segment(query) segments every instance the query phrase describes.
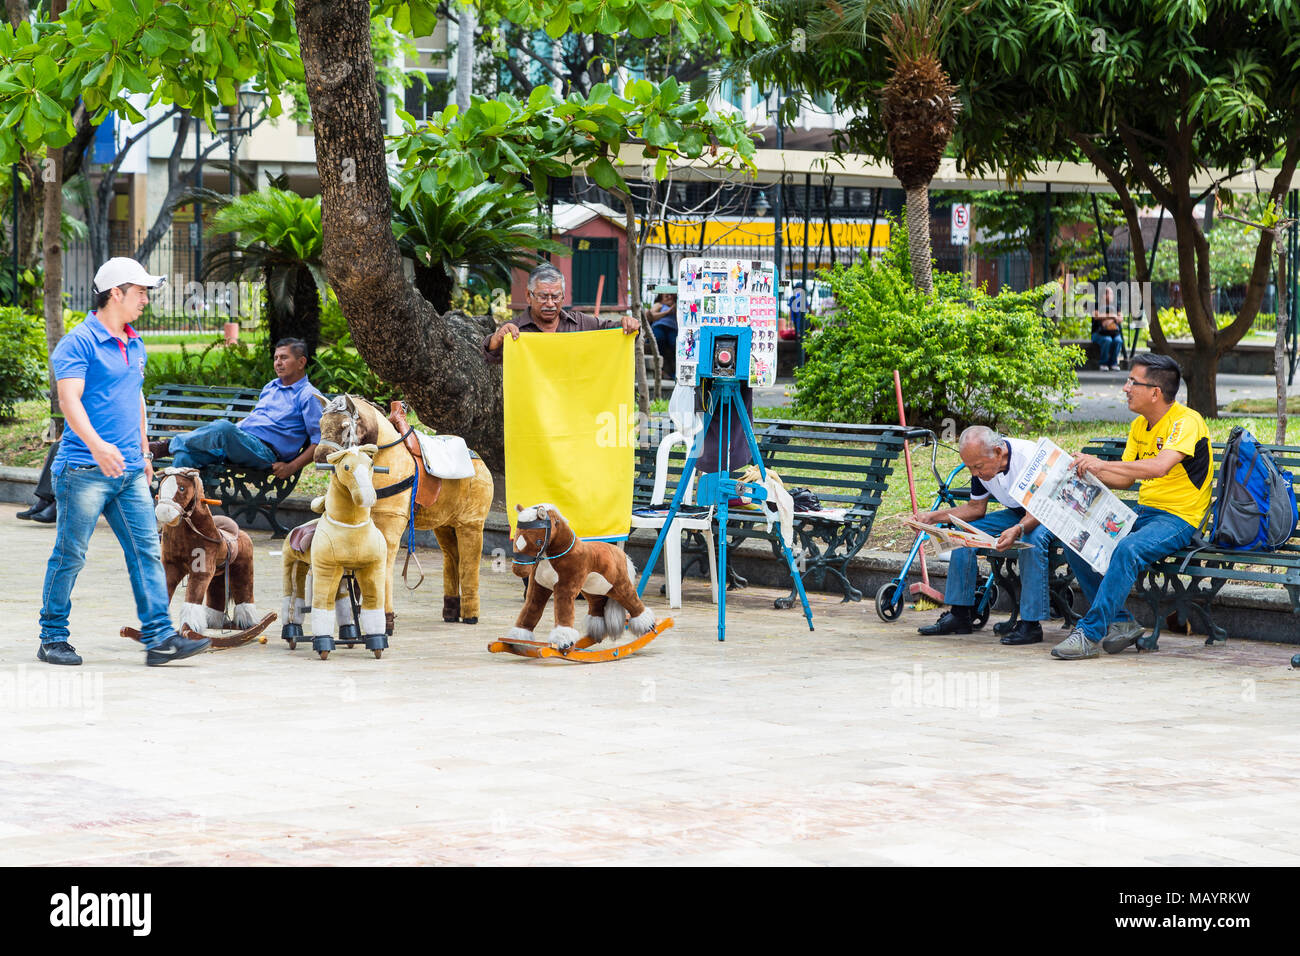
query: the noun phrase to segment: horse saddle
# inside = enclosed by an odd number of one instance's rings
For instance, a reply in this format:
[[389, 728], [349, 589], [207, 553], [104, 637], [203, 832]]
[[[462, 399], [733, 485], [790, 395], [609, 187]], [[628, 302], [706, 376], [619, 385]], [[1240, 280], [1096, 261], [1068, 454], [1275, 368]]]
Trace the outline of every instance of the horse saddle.
[[225, 557], [217, 571], [224, 570], [237, 555], [240, 530], [238, 524], [230, 517], [223, 515], [212, 515], [212, 519], [225, 550]]
[[292, 550], [302, 553], [306, 552], [310, 549], [313, 536], [317, 526], [316, 520], [293, 528], [288, 535], [289, 546]]
[[403, 445], [412, 456], [419, 474], [415, 498], [416, 505], [422, 507], [432, 507], [436, 502], [441, 492], [442, 478], [429, 473], [425, 465], [418, 434], [409, 425], [406, 420], [402, 401], [393, 401], [390, 406], [389, 420], [403, 438]]

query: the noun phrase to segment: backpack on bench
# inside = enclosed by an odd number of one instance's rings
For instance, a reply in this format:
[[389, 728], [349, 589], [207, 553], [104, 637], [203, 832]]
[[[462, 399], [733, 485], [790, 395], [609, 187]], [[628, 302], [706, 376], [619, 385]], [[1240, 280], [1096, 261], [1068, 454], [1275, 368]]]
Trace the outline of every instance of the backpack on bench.
[[1211, 512], [1213, 523], [1206, 541], [1209, 546], [1229, 550], [1276, 550], [1287, 542], [1296, 529], [1298, 515], [1292, 475], [1278, 467], [1272, 456], [1248, 431], [1236, 426], [1230, 434], [1217, 480]]

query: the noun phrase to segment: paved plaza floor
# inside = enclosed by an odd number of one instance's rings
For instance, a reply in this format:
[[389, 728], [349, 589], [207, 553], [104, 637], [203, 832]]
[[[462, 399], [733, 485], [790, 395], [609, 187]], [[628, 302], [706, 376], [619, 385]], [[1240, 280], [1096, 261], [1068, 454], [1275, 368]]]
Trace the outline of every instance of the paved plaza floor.
[[[0, 505], [5, 637], [0, 651], [0, 864], [414, 864], [1296, 864], [1295, 797], [1300, 771], [1300, 673], [1287, 667], [1294, 647], [1246, 641], [1206, 649], [1199, 638], [1161, 637], [1162, 652], [1065, 663], [1048, 657], [1057, 629], [1042, 646], [1002, 648], [989, 628], [968, 637], [924, 638], [914, 632], [934, 611], [882, 624], [872, 607], [814, 594], [815, 634], [795, 611], [773, 611], [771, 590], [733, 593], [727, 641], [719, 644], [706, 583], [690, 580], [675, 627], [634, 658], [590, 666], [487, 654], [487, 642], [503, 636], [521, 602], [519, 579], [483, 564], [484, 612], [478, 626], [442, 623], [438, 552], [421, 555], [428, 579], [416, 593], [398, 589], [398, 631], [381, 661], [359, 647], [318, 660], [306, 644], [290, 653], [273, 624], [268, 644], [218, 651], [167, 667], [146, 668], [138, 646], [115, 635], [134, 615], [121, 552], [102, 521], [74, 596], [73, 639], [86, 665], [61, 669], [35, 661], [39, 591], [54, 529], [14, 520], [18, 505]], [[255, 532], [260, 608], [279, 610], [279, 543]]]

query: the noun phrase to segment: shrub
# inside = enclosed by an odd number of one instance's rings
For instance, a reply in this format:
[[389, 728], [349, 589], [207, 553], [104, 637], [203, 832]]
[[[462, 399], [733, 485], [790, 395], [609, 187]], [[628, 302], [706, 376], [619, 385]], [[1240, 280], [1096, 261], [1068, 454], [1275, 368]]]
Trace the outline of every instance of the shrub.
[[[1157, 310], [1161, 329], [1167, 339], [1190, 339], [1192, 336], [1185, 308], [1165, 308]], [[1276, 329], [1276, 313], [1257, 313], [1251, 328], [1257, 331], [1271, 331]], [[1236, 320], [1236, 315], [1231, 313], [1215, 313], [1216, 328], [1221, 330]]]
[[16, 404], [20, 401], [42, 397], [48, 390], [46, 351], [43, 319], [37, 315], [26, 314], [19, 307], [0, 307], [0, 419], [13, 418]]
[[896, 423], [898, 419], [892, 372], [899, 369], [910, 424], [937, 426], [946, 418], [964, 424], [1014, 425], [1031, 432], [1049, 426], [1057, 412], [1074, 408], [1075, 367], [1084, 359], [1078, 347], [1060, 347], [1053, 323], [1041, 313], [1046, 289], [989, 296], [981, 289], [972, 289], [958, 276], [935, 273], [935, 297], [929, 299], [912, 287], [905, 230], [901, 224], [893, 230], [889, 251], [878, 260], [835, 270], [830, 278], [838, 311], [829, 316], [813, 319], [813, 331], [804, 342], [805, 364], [796, 374], [795, 412], [801, 417], [830, 421]]
[[333, 395], [346, 393], [364, 396], [384, 406], [401, 395], [394, 388], [377, 377], [353, 347], [350, 335], [346, 333], [337, 343], [319, 351], [309, 373], [312, 384], [324, 394]]
[[265, 349], [254, 347], [242, 342], [228, 345], [218, 341], [197, 352], [192, 352], [182, 343], [180, 353], [151, 354], [146, 365], [144, 388], [146, 395], [161, 383], [224, 385], [243, 387], [260, 388], [275, 376], [271, 358]]

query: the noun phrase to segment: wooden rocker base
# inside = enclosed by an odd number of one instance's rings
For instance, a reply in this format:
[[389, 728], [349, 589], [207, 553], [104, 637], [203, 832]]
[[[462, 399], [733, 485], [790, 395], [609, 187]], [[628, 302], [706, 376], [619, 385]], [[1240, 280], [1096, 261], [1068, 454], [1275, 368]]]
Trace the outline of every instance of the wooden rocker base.
[[[241, 646], [259, 638], [262, 633], [279, 616], [274, 612], [269, 612], [261, 621], [248, 628], [233, 634], [226, 633], [216, 636], [196, 632], [184, 624], [181, 629], [181, 636], [192, 641], [207, 637], [210, 641], [213, 649], [221, 649]], [[119, 631], [122, 637], [140, 641], [142, 636], [138, 629], [131, 627], [124, 627]], [[266, 637], [260, 637], [260, 643], [266, 643]]]
[[581, 637], [568, 652], [561, 652], [551, 643], [534, 641], [496, 641], [488, 644], [488, 650], [493, 653], [508, 652], [522, 657], [537, 658], [556, 658], [575, 662], [588, 663], [602, 662], [625, 658], [646, 646], [663, 632], [672, 627], [674, 622], [672, 618], [665, 618], [644, 634], [628, 643], [616, 646], [600, 647], [596, 650], [587, 650], [592, 647], [598, 647], [597, 643], [589, 637]]

